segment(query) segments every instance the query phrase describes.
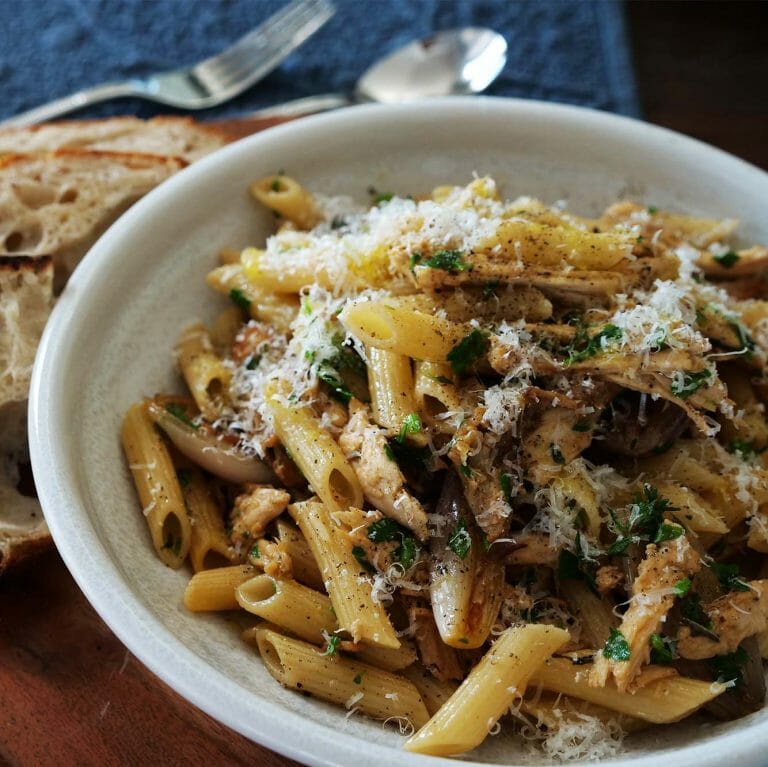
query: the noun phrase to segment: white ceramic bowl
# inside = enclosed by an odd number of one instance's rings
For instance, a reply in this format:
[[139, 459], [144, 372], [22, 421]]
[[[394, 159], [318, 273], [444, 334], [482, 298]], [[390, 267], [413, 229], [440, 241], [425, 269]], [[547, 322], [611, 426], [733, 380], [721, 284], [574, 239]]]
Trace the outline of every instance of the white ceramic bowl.
[[[701, 214], [739, 216], [746, 240], [768, 242], [768, 176], [739, 160], [693, 140], [642, 123], [593, 111], [526, 101], [460, 98], [405, 106], [363, 106], [303, 120], [259, 134], [220, 151], [169, 180], [126, 213], [92, 249], [70, 281], [46, 329], [33, 375], [30, 416], [31, 451], [35, 478], [45, 514], [62, 557], [92, 604], [128, 648], [169, 685], [215, 718], [268, 747], [311, 765], [429, 765], [448, 765], [456, 762], [400, 752], [400, 737], [374, 723], [280, 688], [224, 618], [186, 613], [181, 600], [188, 573], [167, 570], [154, 555], [117, 438], [122, 414], [137, 398], [175, 386], [171, 350], [179, 330], [195, 319], [211, 320], [223, 304], [202, 281], [221, 248], [261, 243], [270, 230], [271, 218], [253, 205], [246, 190], [253, 179], [283, 169], [314, 190], [366, 199], [368, 186], [403, 194], [426, 192], [439, 183], [465, 184], [474, 172], [496, 176], [508, 197], [527, 193], [551, 202], [564, 198], [575, 212], [594, 213], [613, 200], [628, 196], [656, 205]], [[628, 742], [627, 755], [609, 764], [653, 765], [668, 758], [676, 767], [718, 765], [725, 759], [742, 767], [764, 765], [768, 734], [768, 711], [728, 724], [689, 723], [645, 733]], [[491, 738], [472, 757], [474, 763], [536, 763], [513, 739]]]

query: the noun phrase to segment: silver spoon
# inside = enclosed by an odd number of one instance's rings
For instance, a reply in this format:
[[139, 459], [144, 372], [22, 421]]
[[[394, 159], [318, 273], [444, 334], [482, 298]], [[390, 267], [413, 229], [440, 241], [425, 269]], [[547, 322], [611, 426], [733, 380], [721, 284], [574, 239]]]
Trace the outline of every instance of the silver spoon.
[[319, 112], [363, 102], [400, 103], [433, 97], [479, 93], [487, 88], [498, 76], [506, 63], [507, 45], [503, 36], [489, 29], [469, 27], [439, 32], [426, 39], [414, 41], [373, 64], [357, 81], [353, 95], [329, 94], [299, 99], [247, 114], [247, 118], [267, 118], [290, 117]]

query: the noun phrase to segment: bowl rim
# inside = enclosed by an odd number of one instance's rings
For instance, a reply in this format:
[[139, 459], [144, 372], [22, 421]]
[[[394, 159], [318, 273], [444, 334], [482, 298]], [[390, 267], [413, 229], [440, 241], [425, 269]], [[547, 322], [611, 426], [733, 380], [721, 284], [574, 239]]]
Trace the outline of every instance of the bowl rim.
[[[387, 758], [403, 765], [445, 767], [457, 764], [456, 760], [412, 754], [386, 745], [368, 743], [362, 738], [310, 721], [274, 702], [259, 698], [258, 718], [245, 714], [244, 689], [187, 647], [154, 618], [150, 610], [122, 582], [121, 575], [87, 515], [84, 494], [73, 477], [56, 471], [56, 447], [64, 434], [57, 426], [57, 391], [61, 372], [74, 344], [69, 330], [79, 309], [78, 296], [89, 294], [89, 287], [110, 271], [110, 251], [121, 243], [148, 212], [171, 201], [188, 186], [199, 184], [219, 163], [279, 137], [311, 133], [315, 126], [349, 128], [382, 117], [403, 118], [426, 111], [446, 117], [470, 110], [535, 120], [558, 121], [625, 135], [628, 141], [661, 142], [703, 162], [719, 161], [758, 184], [768, 185], [768, 174], [731, 154], [681, 134], [635, 119], [581, 107], [532, 100], [475, 96], [445, 98], [398, 105], [362, 105], [304, 118], [276, 126], [226, 146], [173, 176], [136, 203], [103, 234], [80, 263], [49, 318], [36, 356], [30, 389], [28, 425], [31, 461], [39, 499], [58, 551], [86, 598], [119, 639], [149, 669], [183, 697], [220, 722], [269, 749], [306, 764], [321, 767], [386, 763]], [[675, 749], [677, 767], [699, 767], [716, 762], [724, 753], [744, 767], [759, 767], [761, 747], [759, 739], [745, 738], [743, 729], [717, 736], [716, 742], [693, 743]], [[638, 756], [629, 755], [601, 762], [607, 767], [651, 767], [659, 757], [659, 752]], [[194, 682], [190, 667], [205, 675], [206, 686]], [[748, 726], [751, 735], [761, 728], [768, 733], [768, 724]], [[481, 767], [487, 763], [463, 760], [459, 763]], [[101, 574], [98, 582], [87, 576], [96, 569]], [[75, 518], [85, 523], [81, 528], [68, 524]]]

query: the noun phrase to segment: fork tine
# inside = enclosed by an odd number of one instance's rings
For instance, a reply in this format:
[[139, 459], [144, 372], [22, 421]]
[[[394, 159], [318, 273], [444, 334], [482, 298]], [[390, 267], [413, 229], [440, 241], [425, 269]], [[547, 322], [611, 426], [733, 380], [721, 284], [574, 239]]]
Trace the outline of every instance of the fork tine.
[[[262, 50], [279, 48], [294, 40], [298, 26], [302, 28], [301, 40], [305, 39], [313, 31], [324, 23], [333, 14], [333, 7], [328, 0], [294, 0], [261, 26], [247, 33], [232, 45], [220, 53], [201, 62], [192, 69], [197, 73], [198, 68], [206, 68], [213, 74], [234, 67], [239, 67], [242, 57], [258, 57]], [[303, 27], [313, 22], [318, 25], [307, 31]]]

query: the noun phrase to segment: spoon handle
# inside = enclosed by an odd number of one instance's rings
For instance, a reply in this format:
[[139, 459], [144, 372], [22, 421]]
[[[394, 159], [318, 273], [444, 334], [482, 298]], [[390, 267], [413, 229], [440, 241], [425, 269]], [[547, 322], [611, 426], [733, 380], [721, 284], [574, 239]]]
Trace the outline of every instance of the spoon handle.
[[349, 96], [342, 94], [325, 94], [301, 98], [248, 113], [237, 117], [244, 119], [263, 119], [296, 117], [330, 110], [352, 105], [355, 101]]

